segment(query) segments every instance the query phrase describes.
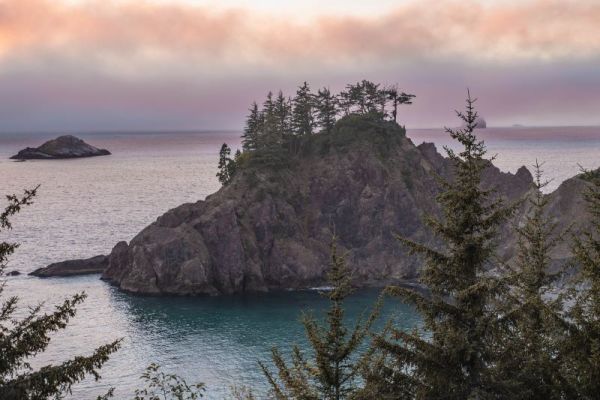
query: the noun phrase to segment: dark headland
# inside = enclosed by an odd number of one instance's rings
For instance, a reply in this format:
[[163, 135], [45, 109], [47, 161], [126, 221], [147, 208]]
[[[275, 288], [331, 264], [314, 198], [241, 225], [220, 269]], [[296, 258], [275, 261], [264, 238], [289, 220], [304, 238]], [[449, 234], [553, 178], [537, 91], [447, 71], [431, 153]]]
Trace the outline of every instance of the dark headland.
[[20, 151], [15, 155], [9, 158], [18, 160], [37, 159], [68, 159], [108, 155], [112, 154], [108, 150], [104, 149], [99, 149], [86, 143], [82, 140], [72, 135], [64, 135], [48, 141], [36, 148], [28, 147]]

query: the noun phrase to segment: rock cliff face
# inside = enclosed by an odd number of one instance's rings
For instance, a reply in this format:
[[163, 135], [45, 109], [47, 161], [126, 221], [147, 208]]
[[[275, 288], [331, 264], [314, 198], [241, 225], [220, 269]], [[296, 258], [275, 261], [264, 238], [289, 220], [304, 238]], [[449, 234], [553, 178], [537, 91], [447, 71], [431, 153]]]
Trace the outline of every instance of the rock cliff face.
[[65, 135], [46, 142], [39, 147], [35, 148], [28, 147], [20, 151], [15, 155], [10, 158], [13, 159], [24, 160], [29, 159], [59, 159], [76, 158], [108, 155], [112, 154], [107, 150], [103, 149], [99, 149], [86, 143], [82, 140], [72, 135]]
[[[147, 294], [211, 295], [290, 288], [303, 288], [322, 284], [329, 259], [329, 243], [334, 232], [338, 236], [341, 249], [347, 252], [347, 260], [357, 286], [382, 285], [417, 277], [419, 261], [407, 253], [393, 236], [398, 233], [423, 243], [435, 244], [422, 222], [423, 214], [438, 214], [435, 198], [439, 186], [433, 175], [451, 176], [449, 162], [437, 152], [432, 144], [414, 145], [397, 124], [359, 120], [340, 120], [332, 134], [315, 135], [302, 143], [299, 155], [289, 159], [286, 166], [261, 168], [247, 159], [230, 184], [202, 201], [180, 206], [167, 212], [137, 235], [129, 244], [122, 242], [116, 245], [109, 257], [109, 265], [102, 277], [126, 291]], [[484, 186], [497, 186], [500, 195], [512, 201], [521, 198], [529, 191], [533, 178], [525, 167], [514, 174], [503, 173], [491, 164], [484, 174]], [[512, 245], [506, 244], [500, 249], [503, 254], [510, 256]]]

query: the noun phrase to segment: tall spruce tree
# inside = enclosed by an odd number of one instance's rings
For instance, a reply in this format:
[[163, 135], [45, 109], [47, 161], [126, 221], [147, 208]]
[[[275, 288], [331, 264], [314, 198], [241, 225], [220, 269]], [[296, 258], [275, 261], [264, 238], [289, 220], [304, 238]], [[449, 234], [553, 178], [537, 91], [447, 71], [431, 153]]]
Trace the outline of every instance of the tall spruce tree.
[[328, 88], [323, 88], [318, 91], [316, 98], [316, 124], [321, 127], [321, 129], [327, 133], [331, 132], [336, 122], [337, 110], [337, 99], [335, 95], [332, 95]]
[[571, 384], [577, 391], [579, 399], [598, 399], [600, 392], [600, 169], [597, 170], [584, 172], [581, 177], [589, 183], [584, 195], [589, 213], [591, 227], [573, 238], [573, 253], [578, 267], [577, 288], [574, 306], [570, 309], [569, 316], [573, 323], [570, 336], [563, 351], [568, 360], [565, 370], [569, 375]]
[[[51, 334], [66, 327], [70, 319], [75, 316], [76, 308], [86, 297], [83, 293], [66, 300], [49, 313], [42, 313], [42, 304], [29, 309], [23, 317], [16, 317], [18, 297], [10, 297], [0, 305], [0, 398], [4, 400], [59, 398], [70, 392], [72, 386], [87, 376], [92, 376], [96, 379], [100, 378], [99, 371], [110, 355], [119, 348], [120, 340], [97, 348], [90, 356], [78, 356], [59, 364], [45, 366], [35, 371], [30, 365], [31, 358], [43, 352], [49, 344]], [[7, 196], [8, 204], [0, 216], [0, 232], [12, 229], [10, 217], [19, 212], [23, 206], [31, 205], [37, 189], [25, 191], [22, 197], [13, 195]], [[0, 242], [0, 275], [2, 275], [7, 259], [19, 245], [15, 243]], [[0, 283], [0, 296], [3, 291], [5, 282]]]
[[262, 121], [262, 117], [256, 102], [253, 102], [249, 110], [250, 113], [247, 117], [245, 127], [242, 136], [242, 147], [244, 151], [253, 151], [257, 149], [258, 145], [258, 138], [261, 127]]
[[313, 133], [315, 125], [314, 111], [315, 105], [315, 100], [313, 95], [307, 82], [304, 82], [303, 85], [298, 88], [295, 96], [292, 101], [293, 108], [292, 113], [292, 126], [294, 134], [302, 136], [306, 135], [310, 135]]
[[312, 315], [304, 315], [302, 322], [314, 354], [309, 360], [296, 345], [292, 351], [292, 366], [287, 365], [282, 354], [275, 347], [272, 351], [272, 358], [277, 370], [277, 376], [273, 375], [265, 364], [261, 362], [260, 366], [271, 386], [273, 394], [277, 400], [334, 400], [351, 399], [360, 392], [361, 388], [357, 380], [362, 364], [368, 353], [359, 354], [359, 349], [377, 316], [379, 307], [363, 322], [359, 320], [350, 332], [344, 323], [344, 301], [352, 292], [350, 276], [343, 256], [338, 255], [335, 237], [331, 246], [331, 261], [328, 273], [328, 280], [333, 289], [323, 294], [331, 302], [327, 315], [327, 325], [322, 327]]
[[540, 165], [536, 161], [533, 190], [528, 199], [529, 211], [523, 223], [515, 228], [518, 236], [518, 249], [516, 265], [510, 268], [507, 280], [510, 289], [502, 300], [503, 316], [508, 323], [499, 341], [501, 353], [497, 365], [497, 380], [503, 382], [510, 399], [563, 399], [571, 393], [561, 372], [562, 360], [558, 356], [562, 339], [567, 332], [566, 323], [562, 315], [564, 299], [562, 294], [555, 292], [563, 271], [551, 265], [550, 251], [563, 240], [563, 234], [556, 232], [556, 224], [548, 220], [545, 213], [549, 199], [541, 191], [548, 183], [542, 181], [542, 173]]
[[441, 249], [426, 246], [402, 237], [398, 239], [414, 253], [423, 256], [425, 261], [419, 280], [431, 290], [429, 295], [398, 287], [389, 288], [389, 292], [406, 302], [413, 304], [422, 316], [426, 336], [392, 327], [389, 335], [376, 337], [375, 344], [394, 361], [381, 370], [381, 375], [387, 382], [387, 393], [408, 393], [416, 399], [442, 399], [453, 400], [497, 398], [492, 368], [495, 358], [498, 315], [492, 306], [500, 294], [502, 286], [497, 278], [487, 272], [494, 262], [496, 230], [513, 213], [514, 207], [507, 207], [493, 190], [483, 189], [481, 183], [482, 172], [489, 164], [484, 143], [474, 135], [477, 113], [474, 108], [475, 101], [469, 94], [466, 101], [466, 112], [456, 112], [466, 125], [462, 130], [446, 130], [463, 148], [459, 153], [445, 149], [454, 166], [453, 180], [448, 181], [440, 177], [442, 191], [437, 198], [442, 210], [442, 218], [429, 217], [426, 221], [435, 235], [444, 244]]

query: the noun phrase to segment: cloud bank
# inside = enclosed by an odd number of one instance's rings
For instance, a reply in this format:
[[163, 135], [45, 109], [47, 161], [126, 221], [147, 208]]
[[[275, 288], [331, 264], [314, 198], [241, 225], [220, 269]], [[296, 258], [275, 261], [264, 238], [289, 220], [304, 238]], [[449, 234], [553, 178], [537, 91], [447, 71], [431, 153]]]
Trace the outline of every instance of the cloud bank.
[[400, 83], [419, 96], [406, 121], [422, 127], [446, 122], [468, 85], [488, 104], [487, 114], [498, 122], [567, 123], [599, 123], [592, 110], [600, 105], [600, 23], [600, 3], [593, 1], [546, 0], [497, 2], [413, 0], [401, 3], [378, 16], [317, 14], [308, 18], [254, 11], [247, 8], [217, 8], [180, 2], [93, 0], [73, 2], [42, 0], [0, 0], [0, 91], [0, 118], [5, 121], [2, 129], [142, 129], [236, 127], [242, 119], [246, 103], [270, 89], [289, 89], [306, 79], [318, 85], [340, 86], [347, 80], [368, 79]]

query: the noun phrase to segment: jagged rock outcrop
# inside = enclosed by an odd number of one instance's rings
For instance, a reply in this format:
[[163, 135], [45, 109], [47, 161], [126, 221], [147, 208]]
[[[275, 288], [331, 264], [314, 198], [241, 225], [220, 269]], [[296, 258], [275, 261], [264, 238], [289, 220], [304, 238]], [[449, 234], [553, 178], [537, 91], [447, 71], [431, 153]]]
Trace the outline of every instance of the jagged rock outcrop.
[[64, 261], [51, 264], [46, 267], [40, 268], [30, 273], [30, 275], [41, 277], [62, 277], [103, 273], [109, 264], [109, 257], [105, 255], [101, 255], [85, 259], [80, 259]]
[[99, 149], [86, 143], [82, 140], [72, 135], [65, 135], [48, 141], [36, 148], [28, 147], [20, 151], [15, 155], [9, 158], [18, 160], [37, 159], [60, 159], [77, 158], [99, 156], [111, 154], [107, 149]]
[[[435, 245], [429, 232], [422, 222], [423, 215], [439, 213], [435, 198], [439, 188], [434, 174], [449, 176], [451, 172], [449, 161], [440, 155], [432, 144], [414, 145], [399, 125], [353, 118], [340, 120], [332, 134], [316, 135], [304, 141], [298, 156], [291, 157], [285, 167], [262, 167], [247, 159], [230, 184], [204, 200], [170, 210], [141, 232], [130, 243], [120, 242], [113, 250], [103, 277], [125, 291], [148, 294], [210, 295], [289, 288], [303, 288], [322, 284], [329, 259], [329, 244], [334, 231], [342, 251], [347, 251], [347, 260], [356, 284], [362, 286], [400, 282], [417, 276], [420, 262], [403, 248], [394, 237], [398, 233], [420, 242]], [[503, 173], [491, 164], [484, 174], [484, 185], [498, 187], [498, 193], [512, 201], [521, 198], [531, 189], [532, 177], [525, 167], [515, 174]], [[513, 246], [503, 246], [500, 251], [509, 255]]]

